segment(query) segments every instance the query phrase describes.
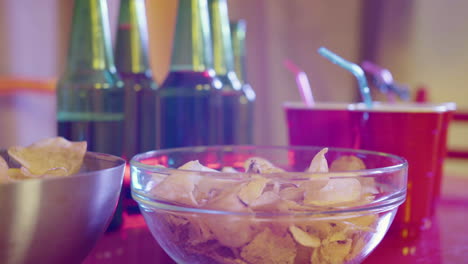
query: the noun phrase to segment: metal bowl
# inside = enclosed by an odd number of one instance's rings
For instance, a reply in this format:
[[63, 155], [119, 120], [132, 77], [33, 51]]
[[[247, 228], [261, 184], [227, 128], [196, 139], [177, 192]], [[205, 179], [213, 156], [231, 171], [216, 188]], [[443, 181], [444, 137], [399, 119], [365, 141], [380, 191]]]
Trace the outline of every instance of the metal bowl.
[[[106, 229], [110, 221], [117, 204], [121, 189], [125, 164], [123, 159], [105, 154], [88, 152], [85, 157], [81, 172], [72, 176], [29, 180], [4, 184], [0, 184], [0, 263], [4, 264], [51, 263], [81, 263], [94, 246], [96, 242]], [[6, 153], [0, 152], [3, 157], [10, 163]]]

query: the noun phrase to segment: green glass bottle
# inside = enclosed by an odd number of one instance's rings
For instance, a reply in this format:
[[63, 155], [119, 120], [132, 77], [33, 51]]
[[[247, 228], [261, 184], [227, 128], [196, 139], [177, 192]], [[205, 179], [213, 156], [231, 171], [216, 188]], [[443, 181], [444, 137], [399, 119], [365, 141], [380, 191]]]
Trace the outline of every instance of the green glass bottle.
[[247, 124], [250, 117], [247, 112], [247, 107], [248, 101], [242, 90], [242, 86], [234, 70], [234, 66], [229, 23], [227, 3], [226, 0], [208, 0], [210, 15], [210, 21], [212, 36], [214, 65], [214, 69], [222, 84], [221, 90], [223, 107], [223, 116], [222, 121], [223, 131], [222, 144], [226, 145], [241, 144], [247, 144], [248, 132]]
[[221, 143], [222, 129], [221, 123], [222, 113], [222, 103], [220, 94], [221, 84], [215, 75], [213, 68], [208, 6], [206, 0], [180, 0], [178, 5], [177, 18], [170, 72], [157, 92], [157, 123], [161, 148], [167, 148], [185, 146], [210, 145]]
[[[87, 141], [89, 151], [102, 152], [122, 157], [124, 112], [124, 93], [123, 84], [116, 71], [113, 58], [106, 0], [76, 0], [73, 12], [71, 38], [69, 43], [68, 58], [64, 73], [60, 76], [57, 86], [57, 109], [58, 135], [74, 141]], [[122, 223], [121, 207], [119, 205], [109, 228], [114, 229]]]
[[125, 91], [125, 124], [124, 135], [125, 139], [124, 152], [124, 156], [128, 159], [139, 153], [156, 149], [156, 136], [155, 125], [156, 121], [155, 110], [156, 91], [157, 86], [153, 78], [149, 62], [148, 51], [148, 38], [145, 0], [121, 0], [119, 18], [115, 56], [117, 70], [124, 83]]
[[64, 72], [59, 79], [57, 87], [57, 108], [58, 134], [71, 140], [88, 140], [88, 150], [122, 156], [122, 150], [124, 111], [124, 95], [123, 84], [116, 71], [113, 59], [107, 11], [107, 5], [105, 0], [76, 0], [75, 4], [72, 25], [72, 29], [67, 62]]
[[234, 68], [237, 76], [239, 80], [242, 84], [242, 88], [243, 92], [246, 97], [248, 102], [247, 106], [249, 115], [251, 118], [248, 119], [249, 124], [245, 127], [247, 127], [248, 142], [249, 144], [253, 143], [254, 131], [254, 117], [256, 94], [252, 87], [249, 83], [247, 78], [246, 57], [246, 21], [242, 19], [241, 20], [233, 21], [230, 23], [232, 47], [234, 56]]
[[230, 21], [231, 36], [233, 52], [234, 56], [234, 65], [237, 76], [242, 83], [247, 83], [246, 68], [246, 21], [243, 19], [238, 19], [240, 20]]

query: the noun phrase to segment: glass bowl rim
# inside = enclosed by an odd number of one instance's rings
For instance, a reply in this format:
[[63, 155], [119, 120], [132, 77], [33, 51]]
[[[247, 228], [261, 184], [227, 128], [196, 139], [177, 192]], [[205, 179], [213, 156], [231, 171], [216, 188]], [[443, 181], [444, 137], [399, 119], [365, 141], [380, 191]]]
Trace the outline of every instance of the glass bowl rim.
[[[327, 147], [317, 146], [285, 146], [263, 145], [214, 145], [212, 146], [200, 146], [163, 149], [150, 151], [138, 154], [133, 157], [130, 162], [130, 166], [135, 168], [142, 169], [148, 172], [163, 174], [169, 174], [174, 172], [195, 173], [204, 177], [218, 178], [224, 180], [236, 180], [245, 179], [244, 175], [266, 175], [270, 179], [286, 179], [298, 181], [305, 180], [309, 180], [312, 173], [316, 177], [328, 177], [329, 179], [344, 178], [351, 178], [371, 176], [377, 174], [392, 172], [408, 168], [408, 163], [406, 159], [402, 157], [388, 153], [366, 150], [346, 148]], [[314, 150], [319, 151], [324, 148], [328, 148], [329, 151], [350, 153], [370, 155], [390, 158], [399, 162], [398, 164], [389, 166], [369, 169], [348, 171], [318, 172], [294, 172], [258, 173], [234, 172], [215, 172], [191, 170], [184, 170], [145, 164], [139, 161], [147, 158], [152, 157], [156, 154], [182, 153], [185, 151], [197, 151], [202, 152], [207, 150], [216, 151], [227, 149], [233, 150], [237, 149], [246, 150], [268, 149], [283, 150]], [[285, 174], [291, 177], [284, 177]]]
[[[354, 216], [358, 216], [388, 211], [397, 207], [405, 201], [406, 197], [406, 187], [401, 189], [396, 190], [383, 199], [379, 199], [367, 204], [361, 205], [329, 207], [325, 206], [316, 210], [307, 211], [271, 212], [238, 212], [226, 210], [198, 208], [180, 204], [175, 204], [170, 201], [155, 199], [147, 195], [145, 191], [136, 190], [134, 187], [134, 168], [146, 170], [146, 172], [161, 174], [169, 174], [173, 172], [195, 173], [199, 175], [213, 177], [225, 180], [245, 180], [245, 177], [240, 177], [237, 175], [268, 175], [268, 179], [275, 179], [272, 175], [280, 176], [286, 173], [295, 175], [304, 176], [308, 175], [309, 177], [289, 178], [285, 178], [288, 180], [300, 181], [301, 180], [310, 180], [310, 174], [317, 175], [330, 176], [329, 179], [334, 178], [355, 178], [364, 176], [368, 176], [407, 169], [408, 165], [406, 160], [402, 157], [385, 153], [372, 151], [330, 147], [329, 150], [352, 153], [368, 154], [383, 157], [388, 157], [399, 161], [399, 164], [386, 167], [363, 170], [358, 170], [346, 172], [333, 172], [333, 176], [327, 173], [288, 172], [272, 173], [257, 173], [259, 174], [245, 173], [204, 172], [189, 170], [181, 170], [144, 164], [138, 160], [153, 157], [155, 153], [160, 154], [199, 150], [201, 151], [210, 149], [214, 151], [226, 148], [232, 150], [237, 148], [248, 149], [267, 149], [272, 148], [279, 149], [314, 150], [319, 151], [324, 147], [314, 146], [275, 146], [241, 145], [232, 146], [226, 145], [218, 145], [216, 146], [208, 146], [186, 147], [167, 149], [155, 150], [135, 155], [130, 162], [131, 166], [131, 191], [133, 199], [143, 207], [155, 211], [161, 211], [202, 214], [240, 216], [247, 216], [259, 218], [284, 217], [309, 217], [316, 216], [314, 219], [319, 220], [330, 217], [336, 219], [337, 215], [343, 215], [351, 212]], [[219, 177], [219, 175], [227, 175], [232, 177]], [[286, 179], [282, 177], [278, 179]]]
[[305, 217], [308, 218], [313, 217], [314, 220], [328, 220], [332, 219], [357, 217], [391, 211], [401, 205], [406, 199], [406, 187], [390, 197], [382, 200], [378, 203], [370, 203], [362, 206], [336, 207], [331, 207], [323, 206], [323, 208], [300, 211], [295, 211], [279, 212], [275, 211], [239, 212], [222, 209], [212, 209], [193, 207], [186, 205], [178, 205], [152, 199], [139, 192], [132, 189], [132, 198], [142, 207], [150, 210], [154, 212], [160, 212], [162, 211], [169, 214], [180, 213], [194, 214], [213, 215], [228, 216], [243, 217], [266, 218], [266, 219], [275, 218]]

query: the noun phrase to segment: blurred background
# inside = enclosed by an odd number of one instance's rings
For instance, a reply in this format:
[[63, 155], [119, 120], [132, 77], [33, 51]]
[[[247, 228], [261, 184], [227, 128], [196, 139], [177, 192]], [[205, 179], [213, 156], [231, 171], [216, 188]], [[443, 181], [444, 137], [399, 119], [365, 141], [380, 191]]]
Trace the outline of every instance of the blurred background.
[[[287, 145], [287, 134], [282, 106], [283, 101], [300, 101], [294, 78], [282, 64], [286, 58], [292, 60], [307, 73], [317, 101], [353, 102], [360, 99], [354, 77], [348, 72], [322, 58], [316, 51], [321, 46], [325, 46], [348, 60], [359, 63], [365, 60], [370, 60], [390, 70], [397, 82], [408, 85], [413, 96], [418, 87], [426, 86], [429, 102], [455, 102], [459, 109], [468, 108], [468, 76], [465, 72], [468, 67], [468, 34], [466, 34], [468, 1], [454, 0], [391, 0], [336, 1], [313, 0], [228, 0], [230, 20], [245, 19], [247, 23], [247, 78], [257, 94], [255, 120], [255, 144]], [[73, 0], [0, 0], [0, 148], [16, 144], [28, 144], [36, 140], [56, 133], [55, 98], [50, 97], [54, 82], [62, 71], [66, 58], [73, 4]], [[147, 0], [147, 10], [151, 63], [156, 81], [160, 83], [164, 80], [169, 68], [177, 4], [177, 0]], [[449, 145], [459, 147], [467, 146], [466, 133], [468, 126], [456, 123], [450, 128]], [[114, 39], [118, 16], [119, 0], [108, 0], [112, 35]], [[37, 87], [37, 93], [22, 93], [20, 87]]]

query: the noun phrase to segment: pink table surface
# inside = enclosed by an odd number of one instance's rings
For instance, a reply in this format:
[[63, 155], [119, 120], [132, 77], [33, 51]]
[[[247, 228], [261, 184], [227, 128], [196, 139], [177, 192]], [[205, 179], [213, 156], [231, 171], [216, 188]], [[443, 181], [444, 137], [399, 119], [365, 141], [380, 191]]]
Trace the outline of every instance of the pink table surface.
[[[399, 234], [388, 233], [381, 243], [363, 263], [367, 264], [380, 263], [378, 264], [393, 263], [401, 264], [410, 263], [468, 263], [468, 192], [466, 188], [468, 184], [468, 177], [453, 177], [444, 178], [444, 186], [441, 199], [437, 206], [437, 210], [434, 216], [432, 228], [421, 233], [418, 237], [410, 239], [402, 239]], [[157, 263], [174, 263], [164, 252], [152, 237], [141, 214], [124, 215], [124, 226], [117, 231], [106, 233], [98, 242], [96, 246], [84, 262], [84, 264]]]

